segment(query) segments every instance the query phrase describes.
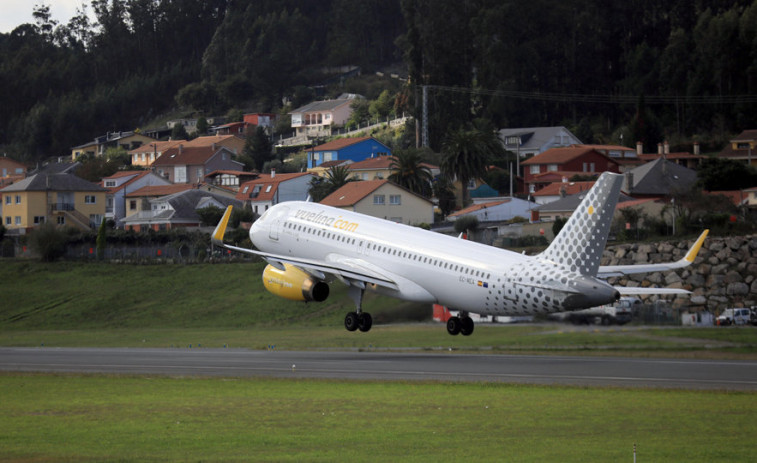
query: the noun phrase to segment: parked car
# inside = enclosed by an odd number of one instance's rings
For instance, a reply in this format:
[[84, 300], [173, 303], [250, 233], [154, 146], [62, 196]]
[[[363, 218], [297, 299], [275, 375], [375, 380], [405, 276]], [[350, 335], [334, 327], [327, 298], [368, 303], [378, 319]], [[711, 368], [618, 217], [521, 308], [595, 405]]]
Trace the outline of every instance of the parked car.
[[732, 324], [737, 325], [743, 325], [750, 324], [757, 325], [757, 310], [746, 308], [727, 308], [716, 318], [716, 324], [720, 326], [727, 326]]

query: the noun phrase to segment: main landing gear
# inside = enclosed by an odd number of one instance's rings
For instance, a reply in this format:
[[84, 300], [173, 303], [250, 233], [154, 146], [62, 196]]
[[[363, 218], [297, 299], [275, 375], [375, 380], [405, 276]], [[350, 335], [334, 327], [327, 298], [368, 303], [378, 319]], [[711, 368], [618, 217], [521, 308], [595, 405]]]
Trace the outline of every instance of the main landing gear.
[[363, 295], [365, 290], [364, 285], [353, 285], [348, 289], [348, 293], [354, 301], [356, 305], [356, 311], [348, 313], [345, 318], [344, 323], [346, 329], [351, 332], [358, 330], [362, 332], [368, 332], [372, 326], [372, 318], [370, 314], [366, 312], [363, 312], [361, 308]]
[[474, 330], [474, 321], [470, 318], [466, 312], [461, 312], [459, 317], [455, 316], [448, 319], [447, 324], [447, 330], [450, 335], [456, 335], [461, 334], [465, 336], [468, 336], [472, 334]]
[[348, 331], [355, 331], [359, 329], [362, 332], [366, 332], [370, 330], [372, 326], [372, 318], [370, 314], [366, 312], [351, 312], [346, 315], [344, 323], [345, 327]]

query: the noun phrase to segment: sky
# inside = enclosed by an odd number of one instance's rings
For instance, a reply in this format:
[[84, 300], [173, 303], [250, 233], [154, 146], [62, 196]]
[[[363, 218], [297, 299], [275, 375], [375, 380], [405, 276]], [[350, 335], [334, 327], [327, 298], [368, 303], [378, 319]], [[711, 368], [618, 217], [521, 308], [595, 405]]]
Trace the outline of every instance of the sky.
[[10, 32], [18, 26], [25, 23], [35, 24], [32, 14], [35, 5], [44, 3], [50, 6], [50, 11], [53, 18], [61, 24], [67, 24], [71, 17], [76, 14], [76, 10], [86, 3], [88, 13], [92, 13], [88, 0], [0, 0], [0, 33], [6, 33]]

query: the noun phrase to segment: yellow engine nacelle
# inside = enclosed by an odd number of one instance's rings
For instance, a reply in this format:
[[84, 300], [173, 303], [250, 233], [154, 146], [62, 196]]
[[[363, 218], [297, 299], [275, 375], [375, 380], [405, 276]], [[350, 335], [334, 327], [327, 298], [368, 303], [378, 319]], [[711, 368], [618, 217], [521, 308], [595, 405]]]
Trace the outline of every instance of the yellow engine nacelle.
[[267, 265], [264, 270], [262, 275], [264, 287], [270, 292], [280, 297], [291, 300], [298, 301], [309, 301], [322, 302], [329, 296], [329, 286], [324, 282], [316, 279], [299, 269], [289, 264], [284, 264], [285, 270], [283, 271], [276, 268], [271, 265]]

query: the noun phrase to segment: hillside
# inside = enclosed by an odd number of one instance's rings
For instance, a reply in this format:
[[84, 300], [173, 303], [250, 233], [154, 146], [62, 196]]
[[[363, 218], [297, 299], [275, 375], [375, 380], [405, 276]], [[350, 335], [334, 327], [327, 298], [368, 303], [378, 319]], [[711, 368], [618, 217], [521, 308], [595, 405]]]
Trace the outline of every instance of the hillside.
[[45, 5], [33, 6], [35, 21], [0, 36], [0, 150], [27, 163], [65, 154], [74, 146], [109, 131], [132, 130], [161, 115], [178, 109], [188, 114], [214, 115], [247, 111], [281, 112], [283, 98], [296, 105], [342, 92], [344, 83], [323, 69], [359, 65], [366, 75], [399, 62], [412, 83], [395, 95], [396, 109], [420, 115], [417, 85], [427, 85], [430, 142], [437, 150], [448, 131], [477, 118], [489, 121], [493, 127], [568, 126], [585, 143], [609, 143], [642, 141], [649, 152], [665, 137], [674, 148], [697, 138], [705, 151], [718, 150], [731, 134], [748, 128], [757, 117], [757, 52], [757, 0], [653, 2], [638, 0], [609, 4], [592, 0], [505, 2], [493, 0], [328, 0], [316, 3], [299, 0], [262, 0], [257, 2], [170, 0], [93, 0], [94, 22], [82, 13], [66, 24], [56, 24]]

